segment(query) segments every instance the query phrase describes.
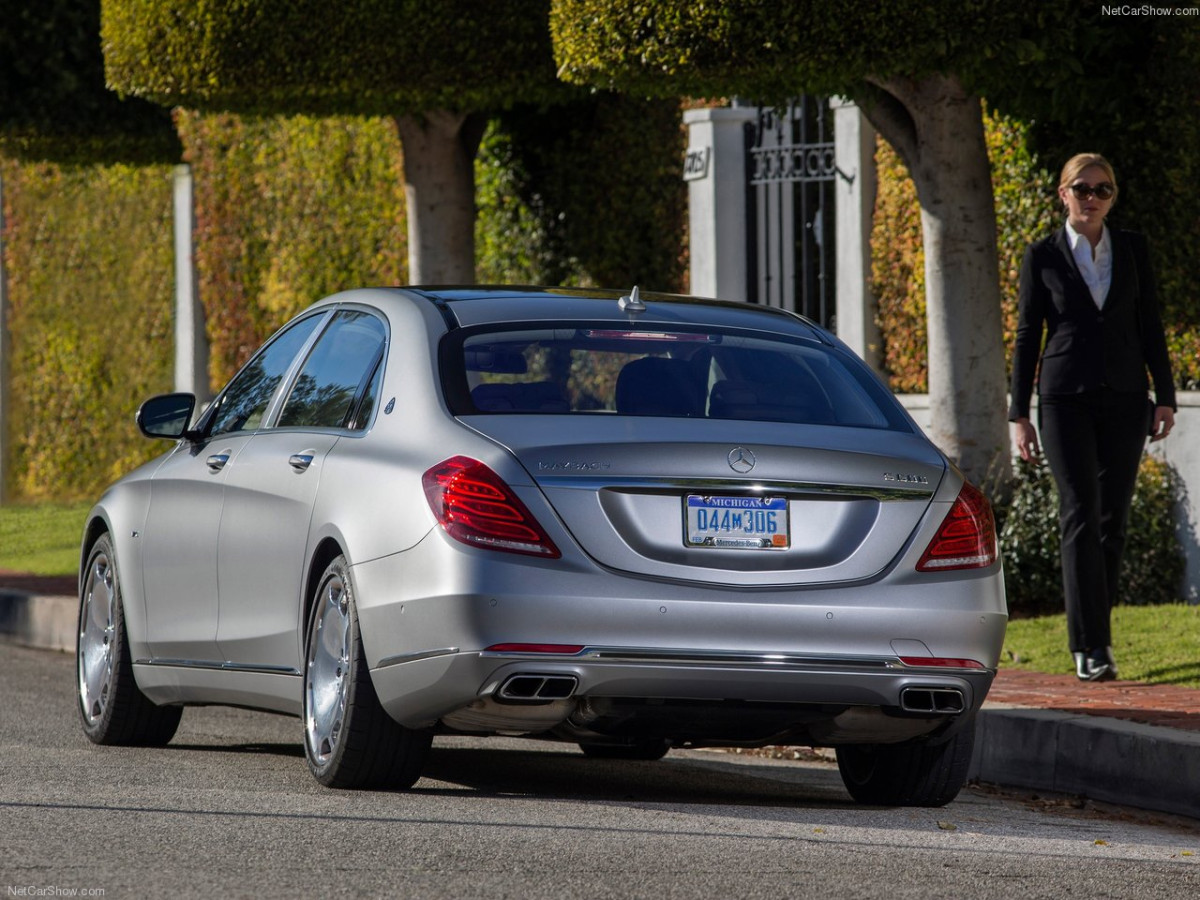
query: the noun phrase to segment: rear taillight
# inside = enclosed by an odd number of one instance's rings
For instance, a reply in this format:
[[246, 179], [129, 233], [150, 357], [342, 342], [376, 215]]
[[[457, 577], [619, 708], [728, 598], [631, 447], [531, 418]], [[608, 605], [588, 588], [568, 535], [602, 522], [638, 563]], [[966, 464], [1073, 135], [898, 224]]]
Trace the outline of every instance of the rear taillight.
[[450, 536], [463, 543], [508, 552], [558, 559], [562, 555], [544, 530], [507, 484], [485, 464], [465, 456], [456, 456], [434, 466], [425, 473], [422, 480], [427, 499], [438, 522]]
[[995, 525], [990, 504], [982, 492], [968, 482], [964, 483], [957, 498], [917, 565], [917, 571], [930, 572], [987, 567], [996, 562], [998, 552]]

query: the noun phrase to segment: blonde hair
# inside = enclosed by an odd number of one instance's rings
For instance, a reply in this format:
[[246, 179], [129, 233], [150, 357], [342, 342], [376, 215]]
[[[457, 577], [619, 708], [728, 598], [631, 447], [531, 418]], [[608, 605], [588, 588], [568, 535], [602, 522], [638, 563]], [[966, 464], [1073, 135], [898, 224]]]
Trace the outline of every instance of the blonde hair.
[[1059, 186], [1061, 188], [1068, 187], [1087, 168], [1093, 166], [1101, 168], [1104, 172], [1107, 180], [1112, 183], [1114, 190], [1113, 198], [1114, 204], [1118, 193], [1118, 188], [1114, 170], [1112, 166], [1105, 157], [1097, 153], [1079, 153], [1069, 159], [1062, 169]]

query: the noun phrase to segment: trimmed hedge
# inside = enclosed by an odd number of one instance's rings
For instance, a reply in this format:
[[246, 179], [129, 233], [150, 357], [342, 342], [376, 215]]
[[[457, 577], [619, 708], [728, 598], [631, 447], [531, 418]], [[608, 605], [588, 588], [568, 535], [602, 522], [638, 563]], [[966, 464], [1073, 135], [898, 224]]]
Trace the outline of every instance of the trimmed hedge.
[[169, 106], [270, 115], [281, 113], [389, 115], [432, 109], [471, 111], [505, 108], [515, 102], [550, 102], [567, 89], [556, 80], [547, 22], [549, 0], [347, 0], [333, 4], [325, 0], [104, 0], [102, 22], [107, 78], [116, 88]]
[[[1014, 496], [1008, 507], [997, 512], [1003, 520], [1000, 533], [1008, 604], [1011, 614], [1023, 617], [1061, 612], [1063, 607], [1057, 491], [1048, 467], [1019, 463], [1014, 468]], [[1131, 605], [1179, 603], [1186, 564], [1174, 511], [1183, 491], [1179, 476], [1169, 464], [1152, 455], [1146, 455], [1140, 466], [1127, 529], [1128, 538], [1124, 555], [1117, 603]]]
[[99, 488], [163, 449], [138, 435], [133, 413], [146, 396], [171, 389], [173, 378], [173, 263], [170, 166], [64, 168], [49, 164], [20, 165], [0, 160], [0, 175], [5, 179], [6, 265], [9, 293], [10, 381], [8, 493], [15, 500], [68, 500], [94, 496]]
[[477, 270], [479, 281], [626, 287], [638, 284], [649, 290], [681, 291], [686, 267], [687, 188], [681, 177], [686, 140], [678, 101], [646, 101], [610, 94], [601, 94], [549, 110], [523, 107], [501, 115], [490, 124], [475, 165], [479, 215], [476, 228]]
[[196, 266], [210, 344], [211, 388], [219, 389], [265, 338], [301, 309], [327, 295], [351, 287], [404, 283], [407, 251], [400, 147], [392, 120], [383, 118], [243, 117], [179, 111], [176, 121], [194, 177], [196, 218]]

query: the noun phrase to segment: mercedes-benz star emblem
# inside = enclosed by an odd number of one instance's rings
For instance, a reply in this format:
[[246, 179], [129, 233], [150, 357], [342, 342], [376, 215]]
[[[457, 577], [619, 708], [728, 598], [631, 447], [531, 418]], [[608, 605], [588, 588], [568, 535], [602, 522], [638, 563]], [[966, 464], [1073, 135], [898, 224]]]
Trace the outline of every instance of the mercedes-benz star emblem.
[[756, 463], [756, 459], [754, 454], [750, 450], [743, 447], [736, 447], [729, 452], [727, 459], [730, 466], [735, 472], [744, 474], [750, 472], [754, 467]]

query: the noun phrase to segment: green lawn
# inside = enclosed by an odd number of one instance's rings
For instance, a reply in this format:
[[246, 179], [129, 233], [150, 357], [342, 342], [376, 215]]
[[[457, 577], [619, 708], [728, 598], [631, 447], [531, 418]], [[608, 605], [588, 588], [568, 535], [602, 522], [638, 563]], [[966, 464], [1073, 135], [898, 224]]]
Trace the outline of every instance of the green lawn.
[[[1200, 605], [1175, 604], [1155, 606], [1120, 606], [1113, 610], [1113, 650], [1122, 678], [1157, 684], [1174, 684], [1200, 688]], [[1051, 616], [1010, 621], [1000, 664], [1002, 668], [1016, 668], [1051, 673], [1073, 673], [1073, 664], [1068, 648], [1065, 615]]]
[[72, 504], [48, 504], [32, 506], [0, 506], [0, 569], [43, 575], [72, 575], [77, 571], [82, 531], [87, 512], [92, 505], [90, 501]]

